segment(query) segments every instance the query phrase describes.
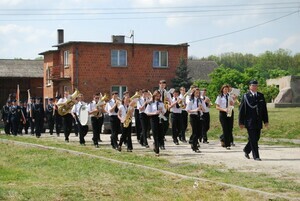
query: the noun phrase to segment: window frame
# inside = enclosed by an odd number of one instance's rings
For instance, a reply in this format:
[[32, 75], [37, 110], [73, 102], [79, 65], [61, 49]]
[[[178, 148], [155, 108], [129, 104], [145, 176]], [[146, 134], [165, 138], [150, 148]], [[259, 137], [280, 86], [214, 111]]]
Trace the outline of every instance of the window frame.
[[51, 71], [50, 66], [49, 68], [47, 64], [46, 73], [46, 85], [47, 87], [52, 85], [52, 82], [50, 78], [51, 78]]
[[63, 62], [64, 68], [68, 68], [70, 65], [69, 58], [69, 54], [70, 56], [69, 50], [65, 50], [64, 53], [63, 58]]
[[[167, 50], [163, 51], [160, 51], [156, 50], [154, 51], [153, 52], [153, 68], [167, 68], [169, 67], [168, 63], [169, 61], [168, 56], [169, 58], [168, 52]], [[166, 65], [162, 65], [162, 53], [166, 53], [166, 59], [165, 57], [166, 63]], [[156, 65], [156, 55], [158, 52], [158, 65]]]
[[[127, 50], [125, 49], [112, 49], [111, 52], [111, 66], [114, 67], [127, 67], [128, 63], [128, 61], [127, 56], [128, 58]], [[121, 63], [121, 54], [120, 54], [123, 50], [125, 53], [125, 64]], [[117, 52], [117, 59], [116, 64], [113, 60], [114, 58], [113, 56], [113, 52]]]

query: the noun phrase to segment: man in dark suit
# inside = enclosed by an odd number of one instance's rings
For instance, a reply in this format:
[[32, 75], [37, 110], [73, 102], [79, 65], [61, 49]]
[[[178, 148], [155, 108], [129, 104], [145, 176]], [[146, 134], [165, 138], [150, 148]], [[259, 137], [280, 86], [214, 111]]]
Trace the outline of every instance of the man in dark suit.
[[4, 123], [4, 128], [5, 132], [8, 136], [9, 133], [10, 135], [11, 127], [9, 119], [9, 113], [11, 105], [11, 101], [8, 100], [6, 103], [7, 104], [3, 106], [1, 113], [2, 114], [1, 121], [5, 122]]
[[258, 147], [258, 143], [260, 136], [261, 130], [263, 126], [262, 124], [264, 123], [265, 127], [268, 127], [268, 113], [265, 99], [263, 94], [257, 91], [258, 87], [258, 83], [255, 79], [249, 82], [249, 91], [243, 96], [240, 107], [239, 112], [239, 123], [241, 130], [246, 126], [248, 133], [248, 142], [243, 150], [246, 158], [250, 159], [249, 154], [252, 150], [253, 159], [259, 161], [261, 160], [259, 156]]
[[32, 118], [32, 120], [35, 124], [35, 129], [36, 137], [39, 138], [40, 138], [41, 134], [43, 131], [44, 120], [45, 116], [44, 109], [42, 102], [42, 98], [36, 98], [36, 102], [33, 107]]

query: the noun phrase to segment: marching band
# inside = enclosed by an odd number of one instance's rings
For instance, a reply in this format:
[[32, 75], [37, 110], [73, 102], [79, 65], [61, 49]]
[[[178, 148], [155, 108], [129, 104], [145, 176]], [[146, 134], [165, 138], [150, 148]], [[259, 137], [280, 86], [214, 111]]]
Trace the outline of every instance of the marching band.
[[[121, 151], [124, 143], [127, 147], [127, 151], [131, 153], [133, 149], [132, 140], [132, 119], [135, 118], [137, 140], [140, 145], [146, 148], [150, 147], [148, 141], [150, 128], [153, 136], [153, 150], [158, 157], [161, 150], [165, 150], [165, 136], [169, 128], [169, 116], [171, 125], [172, 138], [175, 145], [179, 145], [179, 142], [188, 143], [185, 133], [188, 126], [188, 118], [190, 121], [192, 132], [189, 142], [193, 151], [200, 154], [200, 142], [208, 143], [207, 133], [210, 127], [210, 120], [209, 109], [212, 104], [206, 93], [206, 89], [200, 89], [192, 85], [188, 91], [184, 88], [166, 90], [166, 80], [160, 80], [158, 89], [153, 92], [145, 89], [139, 89], [131, 98], [126, 90], [123, 95], [123, 99], [121, 100], [117, 91], [112, 91], [110, 101], [106, 94], [103, 96], [100, 92], [93, 94], [93, 100], [89, 103], [83, 102], [83, 95], [77, 89], [71, 96], [68, 91], [64, 91], [64, 97], [60, 98], [57, 96], [53, 98], [49, 98], [45, 110], [40, 98], [29, 97], [30, 101], [21, 105], [17, 105], [16, 100], [8, 101], [2, 108], [2, 120], [5, 126], [5, 133], [15, 135], [22, 133], [22, 127], [27, 134], [29, 126], [31, 129], [31, 134], [39, 138], [43, 132], [43, 122], [47, 120], [50, 136], [55, 132], [59, 136], [62, 127], [64, 133], [65, 141], [69, 143], [69, 136], [73, 129], [79, 133], [79, 143], [85, 146], [85, 137], [89, 129], [87, 123], [90, 117], [91, 126], [93, 135], [92, 139], [94, 147], [99, 148], [99, 142], [102, 142], [100, 136], [104, 120], [104, 116], [108, 114], [111, 130], [110, 143], [113, 149]], [[221, 89], [220, 93], [216, 100], [216, 109], [220, 111], [219, 116], [223, 131], [222, 144], [225, 148], [229, 149], [233, 140], [232, 134], [233, 120], [233, 105], [236, 98], [229, 94], [229, 85], [224, 85]], [[121, 133], [120, 140], [117, 136]], [[73, 128], [73, 121], [76, 123]]]

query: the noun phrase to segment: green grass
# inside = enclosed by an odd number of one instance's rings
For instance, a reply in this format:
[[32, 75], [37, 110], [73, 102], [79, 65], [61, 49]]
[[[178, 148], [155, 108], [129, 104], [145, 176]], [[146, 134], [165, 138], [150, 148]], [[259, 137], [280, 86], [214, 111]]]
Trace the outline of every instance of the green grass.
[[[171, 182], [180, 183], [178, 188], [183, 189], [190, 189], [186, 192], [190, 192], [194, 181], [173, 178], [169, 180], [170, 176], [159, 174], [159, 180], [165, 181], [156, 181], [155, 176], [152, 175], [153, 171], [144, 170], [133, 166], [127, 167], [123, 165], [116, 164], [98, 159], [92, 159], [85, 156], [75, 156], [71, 154], [57, 151], [28, 148], [22, 152], [22, 147], [10, 144], [5, 144], [6, 149], [4, 151], [1, 143], [0, 151], [3, 153], [9, 153], [9, 157], [5, 154], [0, 157], [1, 161], [5, 161], [1, 157], [7, 157], [7, 165], [11, 160], [16, 162], [8, 168], [4, 170], [6, 176], [6, 180], [10, 182], [20, 177], [22, 181], [34, 179], [44, 185], [53, 177], [58, 178], [57, 183], [68, 183], [65, 185], [70, 185], [68, 180], [79, 182], [77, 188], [81, 188], [80, 180], [86, 177], [91, 177], [94, 184], [93, 178], [97, 177], [94, 173], [93, 164], [101, 169], [101, 174], [104, 174], [103, 169], [109, 171], [105, 177], [114, 177], [115, 172], [120, 180], [113, 178], [108, 180], [113, 182], [108, 184], [110, 186], [116, 186], [115, 182], [120, 183], [124, 183], [129, 182], [131, 187], [127, 190], [132, 191], [140, 189], [140, 193], [146, 191], [150, 193], [159, 194], [163, 197], [163, 190], [170, 191], [168, 188], [176, 188], [168, 183]], [[287, 178], [275, 178], [271, 175], [259, 173], [241, 172], [221, 166], [216, 166], [203, 164], [181, 163], [171, 162], [165, 159], [154, 157], [151, 151], [136, 152], [130, 153], [123, 152], [120, 154], [112, 149], [108, 146], [102, 146], [100, 151], [89, 146], [83, 147], [73, 143], [65, 144], [55, 138], [42, 138], [38, 139], [24, 136], [20, 137], [13, 137], [4, 135], [0, 135], [1, 138], [45, 145], [73, 150], [114, 159], [148, 166], [186, 175], [205, 178], [213, 180], [237, 185], [269, 192], [278, 193], [282, 193], [292, 196], [300, 196], [300, 184], [291, 180], [292, 176], [287, 175]], [[226, 187], [224, 192], [221, 191], [224, 196], [229, 196], [230, 200], [241, 200], [240, 197], [244, 198], [245, 194]], [[179, 191], [184, 197], [179, 196], [180, 200], [195, 200], [193, 192], [191, 196]], [[202, 192], [202, 185], [209, 186], [209, 192], [213, 189], [219, 189], [224, 187], [212, 184], [200, 184]], [[167, 186], [161, 191], [154, 190], [148, 187], [157, 184]], [[103, 186], [103, 182], [108, 182], [101, 179], [97, 179], [96, 185]], [[173, 193], [165, 197], [171, 199], [161, 199], [164, 200], [172, 200], [176, 198], [172, 195], [177, 195]], [[128, 181], [139, 181], [141, 180], [145, 182], [133, 184]], [[77, 196], [64, 191], [67, 194], [62, 197]], [[205, 193], [200, 196], [207, 196], [205, 200], [213, 200]], [[252, 195], [250, 200], [255, 200], [258, 195]], [[29, 173], [35, 173], [38, 174], [34, 177]], [[36, 159], [35, 161], [35, 155], [42, 155]], [[62, 173], [52, 172], [53, 169]], [[11, 172], [13, 166], [17, 169]], [[86, 194], [81, 193], [81, 196], [86, 197]], [[40, 174], [40, 169], [43, 174], [40, 176], [36, 176]], [[7, 196], [7, 189], [3, 192]], [[22, 172], [23, 169], [31, 171]], [[66, 168], [68, 173], [63, 173]], [[78, 169], [77, 166], [85, 166]], [[0, 189], [0, 201], [2, 194]], [[19, 156], [13, 154], [23, 154]], [[119, 169], [126, 170], [120, 172]], [[4, 187], [0, 184], [1, 189]], [[131, 200], [132, 196], [127, 199]], [[129, 171], [134, 169], [134, 172]], [[38, 189], [33, 190], [38, 192]], [[136, 196], [136, 194], [129, 193]], [[1, 175], [0, 180], [2, 181]]]
[[[273, 138], [296, 139], [300, 140], [300, 108], [272, 108], [268, 109], [269, 119], [269, 128], [262, 130], [262, 137]], [[222, 132], [220, 124], [218, 115], [219, 115], [218, 111], [214, 108], [211, 108], [210, 112], [211, 118], [211, 126], [208, 132], [208, 137], [214, 139], [218, 139]], [[238, 110], [239, 109], [235, 108], [234, 119], [234, 125], [233, 134], [236, 136], [242, 136], [246, 137], [247, 133], [246, 129], [240, 130], [238, 123]], [[189, 133], [190, 136], [190, 130]]]
[[[0, 156], [1, 163], [0, 170], [0, 200], [86, 200], [249, 200], [264, 199], [261, 196], [246, 192], [238, 191], [233, 189], [207, 183], [203, 183], [199, 182], [199, 188], [193, 188], [194, 181], [189, 179], [184, 179], [174, 176], [165, 175], [154, 171], [109, 162], [104, 160], [58, 152], [53, 150], [47, 150], [36, 148], [1, 143], [0, 149], [2, 154]], [[251, 199], [244, 199], [247, 197]]]

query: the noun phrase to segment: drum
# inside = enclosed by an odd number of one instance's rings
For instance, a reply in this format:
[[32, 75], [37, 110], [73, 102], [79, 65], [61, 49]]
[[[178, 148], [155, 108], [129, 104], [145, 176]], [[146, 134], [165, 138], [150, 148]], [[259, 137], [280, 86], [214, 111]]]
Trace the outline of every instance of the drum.
[[88, 109], [87, 105], [81, 105], [80, 109], [79, 110], [79, 115], [78, 120], [79, 118], [80, 123], [82, 126], [87, 125], [89, 117], [88, 110]]

